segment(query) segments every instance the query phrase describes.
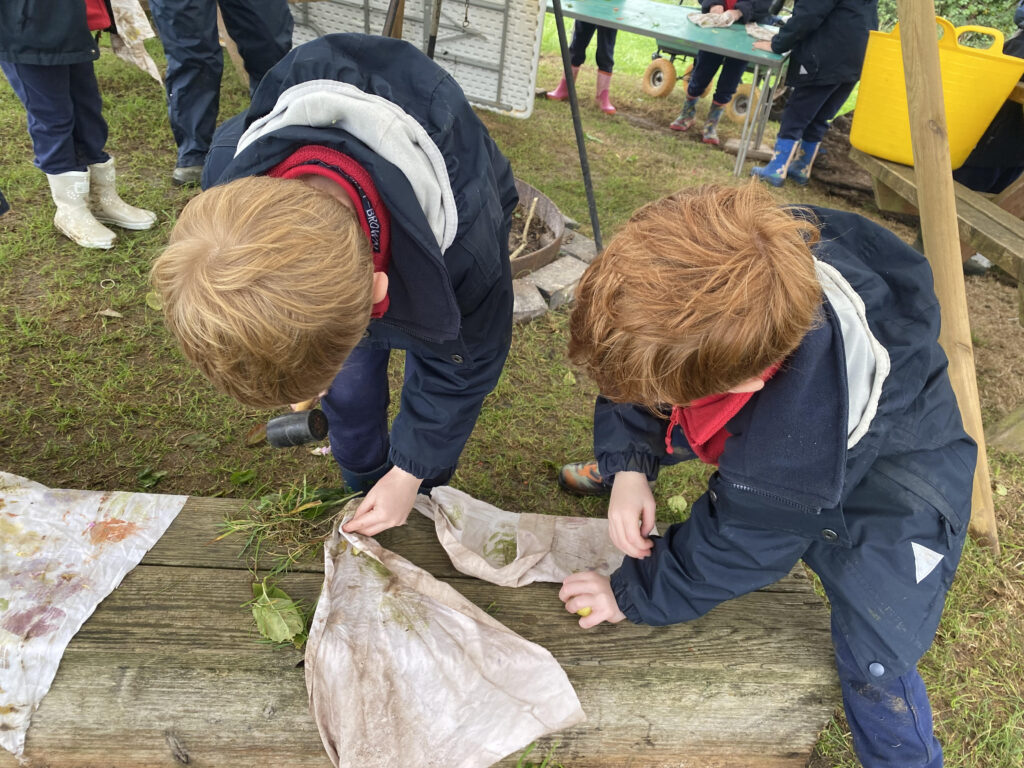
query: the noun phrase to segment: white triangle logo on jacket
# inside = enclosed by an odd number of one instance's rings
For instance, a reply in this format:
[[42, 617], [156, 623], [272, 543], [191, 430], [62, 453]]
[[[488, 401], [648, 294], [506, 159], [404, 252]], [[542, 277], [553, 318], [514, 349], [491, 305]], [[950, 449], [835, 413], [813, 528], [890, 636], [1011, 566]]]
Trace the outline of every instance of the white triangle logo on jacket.
[[943, 555], [915, 542], [911, 542], [912, 548], [914, 554], [916, 582], [919, 583], [931, 573], [943, 558]]

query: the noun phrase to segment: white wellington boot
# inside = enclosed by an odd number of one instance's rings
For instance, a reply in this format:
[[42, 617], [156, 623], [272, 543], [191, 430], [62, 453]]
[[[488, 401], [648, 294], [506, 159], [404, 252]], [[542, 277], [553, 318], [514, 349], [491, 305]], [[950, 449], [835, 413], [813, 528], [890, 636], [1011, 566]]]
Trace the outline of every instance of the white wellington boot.
[[104, 226], [95, 218], [89, 208], [88, 201], [90, 188], [88, 171], [73, 171], [60, 174], [47, 174], [52, 197], [57, 207], [53, 223], [59, 231], [80, 246], [87, 248], [110, 249], [116, 237], [115, 233]]
[[117, 195], [115, 180], [115, 166], [114, 157], [105, 162], [89, 166], [90, 177], [90, 207], [96, 219], [101, 222], [132, 230], [148, 230], [153, 226], [157, 218], [155, 213], [129, 205]]

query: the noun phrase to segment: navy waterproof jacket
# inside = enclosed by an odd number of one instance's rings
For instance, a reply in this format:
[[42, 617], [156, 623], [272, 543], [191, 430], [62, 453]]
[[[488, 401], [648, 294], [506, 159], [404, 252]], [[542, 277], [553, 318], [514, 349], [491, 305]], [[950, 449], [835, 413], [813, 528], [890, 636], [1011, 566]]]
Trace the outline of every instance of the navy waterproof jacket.
[[81, 0], [1, 0], [0, 5], [0, 61], [45, 66], [76, 64], [98, 59], [100, 52], [97, 43], [88, 27], [85, 2]]
[[[483, 400], [497, 383], [510, 344], [513, 300], [507, 245], [511, 214], [518, 201], [511, 169], [451, 76], [408, 43], [387, 38], [355, 34], [328, 35], [292, 49], [260, 82], [248, 111], [225, 123], [217, 132], [204, 169], [204, 187], [265, 173], [302, 146], [323, 145], [352, 157], [370, 174], [391, 216], [388, 310], [382, 318], [372, 320], [362, 344], [408, 350], [400, 411], [392, 423], [390, 461], [419, 478], [433, 478], [453, 470], [476, 421]], [[443, 253], [404, 172], [349, 133], [333, 125], [314, 127], [293, 124], [264, 135], [235, 155], [240, 132], [274, 109], [280, 95], [292, 86], [317, 81], [347, 83], [397, 105], [423, 127], [442, 154], [459, 216], [454, 241]]]
[[786, 79], [788, 86], [833, 85], [858, 81], [860, 77], [870, 30], [877, 29], [877, 0], [796, 0], [792, 15], [772, 39], [772, 51], [779, 54], [791, 51]]
[[[834, 268], [858, 297], [878, 351], [869, 403], [854, 432], [849, 430], [849, 393], [843, 329], [831, 303], [825, 299], [820, 321], [778, 371], [727, 425], [729, 437], [706, 492], [694, 503], [690, 519], [654, 539], [653, 555], [641, 560], [627, 557], [611, 580], [620, 609], [634, 622], [661, 625], [694, 619], [724, 600], [761, 588], [785, 576], [801, 557], [821, 578], [832, 605], [833, 623], [849, 642], [866, 680], [906, 673], [930, 645], [958, 560], [969, 516], [976, 447], [964, 431], [946, 370], [947, 360], [938, 344], [939, 310], [927, 261], [890, 232], [856, 215], [812, 207], [823, 236], [815, 251], [816, 259]], [[644, 472], [652, 480], [662, 464], [693, 457], [680, 428], [673, 431], [674, 456], [665, 455], [666, 421], [642, 407], [599, 400], [595, 412], [595, 451], [603, 477], [625, 470]]]

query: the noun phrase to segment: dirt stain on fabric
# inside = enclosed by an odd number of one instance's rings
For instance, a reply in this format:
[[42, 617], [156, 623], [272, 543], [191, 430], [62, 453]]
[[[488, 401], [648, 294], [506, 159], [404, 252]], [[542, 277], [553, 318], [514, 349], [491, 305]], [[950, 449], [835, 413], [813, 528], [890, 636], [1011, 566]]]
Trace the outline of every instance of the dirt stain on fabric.
[[112, 518], [98, 521], [88, 529], [91, 543], [95, 545], [99, 545], [110, 542], [119, 542], [139, 531], [139, 525], [122, 519]]

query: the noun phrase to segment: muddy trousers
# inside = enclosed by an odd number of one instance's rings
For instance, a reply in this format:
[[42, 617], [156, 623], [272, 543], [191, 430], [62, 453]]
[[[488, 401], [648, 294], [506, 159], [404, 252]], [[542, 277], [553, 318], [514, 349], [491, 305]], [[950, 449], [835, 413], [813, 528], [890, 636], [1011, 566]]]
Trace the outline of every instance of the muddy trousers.
[[925, 687], [916, 667], [896, 678], [883, 681], [867, 680], [855, 662], [849, 647], [833, 620], [832, 633], [837, 667], [842, 690], [844, 708], [853, 739], [855, 751], [864, 768], [943, 768], [942, 748], [934, 736], [931, 707]]

